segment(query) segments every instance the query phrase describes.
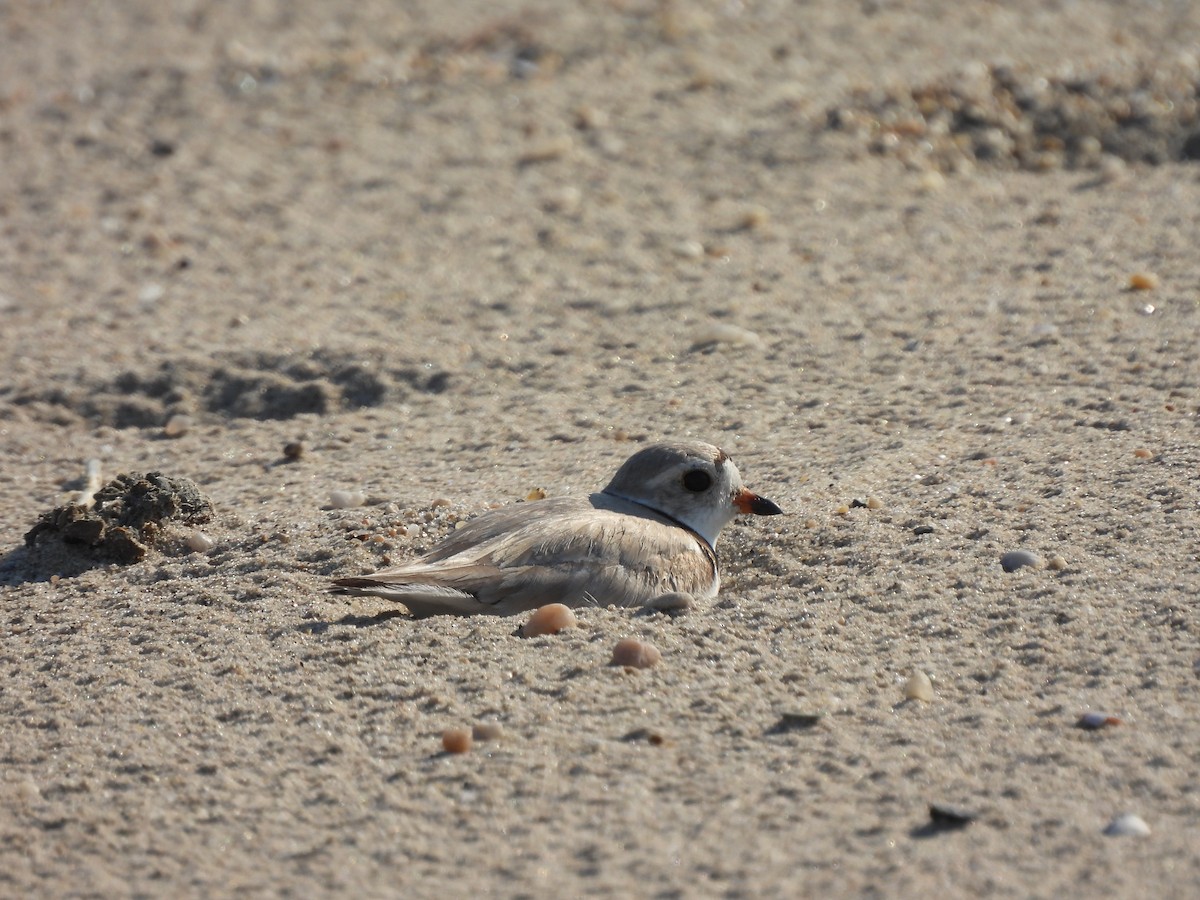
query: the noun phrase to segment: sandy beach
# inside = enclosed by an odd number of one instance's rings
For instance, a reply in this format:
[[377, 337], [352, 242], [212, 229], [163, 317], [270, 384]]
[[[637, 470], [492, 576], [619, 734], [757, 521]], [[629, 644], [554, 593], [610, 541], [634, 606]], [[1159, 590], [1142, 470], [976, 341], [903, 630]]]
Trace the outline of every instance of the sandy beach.
[[[0, 3], [0, 606], [0, 793], [0, 896], [727, 897], [1194, 897], [1200, 884], [1200, 432], [1200, 7], [1190, 3], [608, 2], [583, 3], [39, 3]], [[415, 559], [464, 520], [496, 506], [596, 491], [639, 446], [673, 436], [717, 443], [785, 516], [738, 519], [721, 535], [721, 595], [678, 617], [600, 606], [577, 609], [577, 628], [523, 640], [520, 616], [411, 619], [384, 601], [327, 594], [327, 582]], [[100, 484], [153, 472], [194, 484], [212, 512], [156, 518], [131, 559], [35, 525], [88, 491], [87, 462], [98, 460]], [[653, 643], [663, 660], [647, 670], [608, 665], [614, 644], [629, 636]], [[443, 752], [444, 731], [485, 726], [467, 753]], [[1031, 563], [1007, 572], [1000, 559], [1020, 550]]]

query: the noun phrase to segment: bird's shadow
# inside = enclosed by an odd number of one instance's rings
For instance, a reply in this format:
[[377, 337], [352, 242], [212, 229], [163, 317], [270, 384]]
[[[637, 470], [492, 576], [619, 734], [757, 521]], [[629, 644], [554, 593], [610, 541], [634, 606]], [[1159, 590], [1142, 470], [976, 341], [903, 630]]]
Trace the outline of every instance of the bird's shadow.
[[382, 624], [394, 618], [409, 618], [409, 613], [402, 610], [388, 610], [369, 616], [348, 614], [336, 620], [328, 621], [309, 621], [303, 622], [296, 626], [297, 631], [310, 634], [323, 634], [335, 626], [341, 626], [359, 628], [371, 627]]

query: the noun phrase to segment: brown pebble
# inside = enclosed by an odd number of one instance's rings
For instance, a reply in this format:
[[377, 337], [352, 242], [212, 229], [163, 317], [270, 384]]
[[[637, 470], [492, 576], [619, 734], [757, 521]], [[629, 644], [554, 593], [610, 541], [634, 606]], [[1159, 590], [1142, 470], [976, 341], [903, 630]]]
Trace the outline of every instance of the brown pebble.
[[529, 491], [525, 498], [526, 501], [532, 502], [546, 499], [547, 494], [544, 488], [536, 487]]
[[450, 728], [443, 731], [442, 736], [442, 745], [444, 752], [452, 754], [460, 754], [468, 752], [472, 745], [472, 731], [465, 728]]
[[1154, 453], [1150, 450], [1145, 448], [1138, 448], [1133, 451], [1133, 455], [1137, 458], [1142, 459], [1149, 459], [1153, 458]]
[[299, 441], [293, 441], [285, 444], [282, 451], [285, 458], [291, 460], [298, 460], [303, 456], [305, 449], [304, 444]]
[[624, 638], [614, 646], [610, 665], [622, 666], [634, 668], [649, 668], [659, 663], [662, 658], [660, 651], [650, 643], [642, 641], [636, 638]]
[[165, 437], [172, 438], [181, 437], [187, 433], [191, 426], [192, 421], [189, 416], [181, 414], [177, 414], [170, 417], [163, 427], [163, 433]]
[[577, 620], [573, 611], [565, 605], [560, 603], [553, 603], [538, 608], [522, 626], [519, 633], [523, 637], [528, 638], [557, 633], [567, 628], [575, 627]]
[[1131, 290], [1139, 291], [1152, 290], [1158, 288], [1160, 282], [1159, 278], [1156, 274], [1147, 272], [1139, 272], [1131, 275], [1129, 279], [1129, 286]]

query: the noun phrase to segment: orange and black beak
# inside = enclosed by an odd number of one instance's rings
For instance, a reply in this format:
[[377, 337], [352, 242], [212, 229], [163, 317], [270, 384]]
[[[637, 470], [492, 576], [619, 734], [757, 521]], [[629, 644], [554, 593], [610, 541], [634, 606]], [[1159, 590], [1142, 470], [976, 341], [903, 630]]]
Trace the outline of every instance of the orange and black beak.
[[744, 514], [767, 515], [778, 515], [783, 513], [782, 509], [773, 502], [754, 493], [743, 487], [733, 498], [733, 504], [738, 511]]

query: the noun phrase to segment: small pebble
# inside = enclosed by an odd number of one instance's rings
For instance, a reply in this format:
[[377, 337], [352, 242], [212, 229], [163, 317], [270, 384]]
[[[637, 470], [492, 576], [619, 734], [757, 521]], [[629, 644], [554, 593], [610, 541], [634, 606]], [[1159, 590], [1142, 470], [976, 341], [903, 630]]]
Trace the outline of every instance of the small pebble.
[[906, 699], [930, 702], [934, 700], [934, 692], [931, 680], [928, 675], [920, 671], [915, 671], [904, 685], [904, 695]]
[[1068, 564], [1066, 559], [1060, 555], [1055, 554], [1048, 559], [1047, 564], [1047, 568], [1054, 571], [1060, 571], [1065, 570]]
[[298, 460], [304, 455], [305, 449], [304, 444], [299, 441], [293, 441], [285, 444], [282, 451], [285, 459], [292, 460]]
[[1138, 448], [1133, 451], [1133, 455], [1137, 458], [1142, 459], [1149, 459], [1153, 458], [1154, 453], [1150, 450], [1145, 448]]
[[874, 496], [868, 496], [866, 503], [867, 507], [872, 510], [878, 510], [883, 508], [884, 506], [883, 502]]
[[738, 224], [738, 228], [745, 230], [757, 230], [762, 228], [769, 223], [770, 217], [769, 213], [764, 207], [756, 206], [745, 211], [742, 215]]
[[977, 819], [976, 813], [961, 807], [938, 803], [930, 803], [928, 809], [931, 824], [940, 829], [947, 830], [953, 830], [963, 828]]
[[565, 605], [560, 603], [554, 603], [539, 607], [521, 627], [519, 633], [523, 637], [529, 638], [544, 635], [555, 634], [567, 628], [575, 627], [578, 622], [573, 611]]
[[192, 531], [185, 539], [185, 545], [193, 552], [201, 553], [206, 552], [214, 548], [216, 544], [214, 539], [202, 531]]
[[1159, 278], [1156, 274], [1147, 272], [1139, 272], [1131, 275], [1129, 279], [1129, 286], [1131, 290], [1140, 291], [1153, 290], [1159, 287], [1160, 282]]
[[613, 649], [610, 665], [621, 666], [633, 668], [649, 668], [659, 663], [662, 657], [660, 651], [650, 643], [634, 638], [626, 638], [618, 642]]
[[530, 502], [544, 500], [547, 495], [546, 491], [540, 487], [535, 487], [526, 495], [525, 500]]
[[668, 592], [653, 598], [644, 605], [646, 609], [663, 612], [674, 615], [686, 612], [695, 606], [695, 599], [692, 594], [684, 592]]
[[1151, 830], [1147, 823], [1140, 817], [1131, 813], [1124, 813], [1114, 817], [1103, 830], [1103, 834], [1110, 836], [1147, 836], [1151, 834]]
[[452, 754], [461, 754], [470, 751], [472, 744], [472, 730], [465, 728], [450, 728], [443, 731], [442, 736], [442, 744], [444, 752]]
[[797, 731], [806, 731], [818, 725], [823, 720], [823, 714], [819, 712], [784, 712], [779, 719], [766, 733], [771, 734], [782, 734]]
[[330, 493], [329, 504], [332, 508], [339, 509], [346, 509], [364, 506], [366, 502], [366, 495], [360, 491], [336, 490]]
[[676, 245], [674, 249], [675, 254], [679, 257], [687, 259], [698, 259], [704, 256], [704, 245], [698, 241], [692, 240], [685, 240]]
[[1089, 730], [1097, 730], [1109, 726], [1113, 726], [1123, 724], [1120, 718], [1093, 711], [1089, 711], [1081, 716], [1076, 723], [1077, 727]]
[[1024, 567], [1040, 567], [1042, 563], [1041, 559], [1034, 553], [1023, 550], [1015, 550], [1003, 554], [1000, 559], [1000, 564], [1005, 572], [1013, 572]]
[[170, 417], [165, 424], [163, 428], [163, 435], [170, 438], [180, 437], [187, 433], [191, 426], [192, 421], [189, 416], [181, 414], [177, 414]]
[[931, 169], [923, 173], [918, 181], [918, 189], [921, 193], [930, 194], [941, 192], [946, 187], [946, 180], [944, 176], [936, 170]]
[[481, 742], [498, 741], [502, 739], [504, 735], [503, 726], [497, 722], [479, 722], [472, 726], [472, 736], [473, 740]]

